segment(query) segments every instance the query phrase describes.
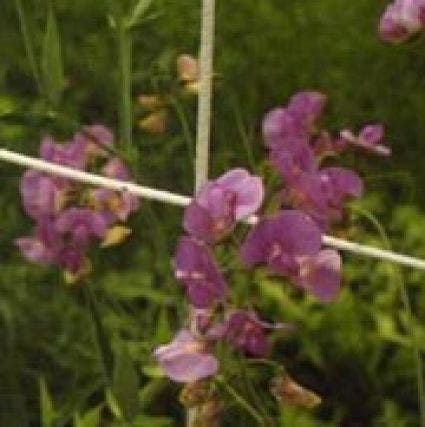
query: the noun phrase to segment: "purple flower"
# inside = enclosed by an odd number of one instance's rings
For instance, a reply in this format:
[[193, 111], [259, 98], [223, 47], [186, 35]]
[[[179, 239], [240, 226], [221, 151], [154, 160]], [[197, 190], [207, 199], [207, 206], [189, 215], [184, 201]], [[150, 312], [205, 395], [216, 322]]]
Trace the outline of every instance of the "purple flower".
[[62, 165], [78, 169], [84, 169], [86, 164], [86, 158], [85, 145], [77, 141], [64, 144], [56, 144], [51, 137], [44, 137], [40, 147], [40, 157], [45, 160]]
[[287, 107], [280, 107], [273, 110], [266, 114], [263, 123], [263, 130], [266, 146], [271, 149], [290, 146], [299, 143], [308, 144], [309, 138], [317, 131], [316, 127], [317, 123], [321, 116], [326, 103], [326, 96], [318, 92], [308, 91], [303, 91], [292, 96]]
[[379, 27], [379, 33], [382, 40], [392, 43], [401, 43], [424, 29], [425, 21], [425, 0], [396, 0], [387, 6], [387, 7], [381, 19]]
[[131, 174], [128, 168], [120, 158], [114, 157], [105, 164], [102, 169], [102, 174], [110, 178], [117, 179], [125, 181], [129, 181], [131, 178]]
[[36, 220], [40, 217], [54, 215], [58, 213], [61, 208], [66, 196], [69, 186], [65, 180], [60, 178], [49, 176], [34, 170], [30, 170], [25, 172], [21, 180], [20, 189], [22, 200], [25, 212], [32, 218]]
[[[140, 204], [137, 196], [126, 192], [121, 193], [108, 189], [96, 189], [90, 192], [96, 210], [101, 212], [110, 223], [114, 222], [117, 219], [121, 221], [126, 221], [130, 215], [130, 214], [138, 210]], [[108, 177], [125, 181], [128, 181], [132, 178], [129, 170], [121, 160], [117, 158], [112, 158], [102, 169], [102, 173]]]
[[155, 353], [155, 358], [164, 370], [168, 377], [179, 382], [194, 382], [206, 378], [215, 374], [218, 369], [218, 361], [214, 356], [208, 353], [206, 343], [196, 338], [189, 330], [181, 330], [170, 344], [162, 346], [156, 349]]
[[295, 210], [286, 210], [272, 217], [261, 220], [248, 235], [241, 248], [241, 256], [244, 263], [247, 267], [252, 267], [259, 264], [267, 264], [275, 274], [292, 275], [298, 271], [298, 267], [297, 258], [301, 256], [314, 256], [319, 252], [321, 245], [321, 232], [319, 228], [311, 218], [303, 212]]
[[379, 155], [386, 156], [391, 155], [391, 149], [383, 144], [383, 142], [385, 135], [385, 130], [383, 124], [372, 124], [364, 127], [360, 132], [358, 137], [354, 136], [352, 132], [348, 130], [341, 131], [341, 136], [346, 142], [348, 144], [354, 145]]
[[224, 335], [226, 341], [237, 349], [253, 357], [263, 357], [267, 356], [270, 350], [270, 344], [267, 339], [266, 330], [271, 328], [270, 326], [260, 321], [254, 313], [241, 310], [237, 310], [230, 314], [226, 322], [225, 334]]
[[55, 229], [53, 220], [48, 218], [41, 218], [36, 226], [34, 237], [22, 237], [15, 240], [15, 243], [22, 253], [29, 261], [41, 264], [46, 265], [56, 262], [59, 253], [63, 247], [63, 242], [60, 236]]
[[198, 308], [206, 308], [211, 306], [218, 300], [223, 299], [227, 291], [227, 286], [223, 277], [213, 260], [210, 251], [204, 244], [189, 237], [182, 237], [178, 244], [175, 257], [175, 272], [176, 278], [180, 280], [185, 288], [189, 300], [191, 304]]
[[71, 244], [77, 247], [86, 247], [90, 242], [92, 238], [102, 238], [105, 234], [107, 226], [107, 222], [102, 215], [89, 209], [73, 207], [62, 212], [57, 218], [55, 222], [55, 228], [60, 234], [68, 237]]
[[317, 255], [310, 257], [301, 257], [298, 261], [300, 266], [299, 271], [294, 278], [294, 282], [307, 291], [310, 292], [323, 302], [329, 302], [335, 299], [340, 289], [341, 277], [341, 257], [337, 251], [328, 249], [320, 251]]
[[270, 161], [276, 170], [282, 177], [289, 184], [297, 180], [301, 175], [307, 173], [309, 174], [317, 172], [317, 164], [315, 158], [313, 149], [306, 143], [295, 143], [286, 147], [281, 147], [280, 149], [272, 150], [269, 155]]
[[193, 202], [186, 208], [184, 218], [184, 228], [190, 235], [207, 242], [215, 242], [232, 230], [237, 221], [249, 216], [257, 211], [263, 202], [264, 192], [262, 181], [260, 177], [250, 175], [245, 169], [233, 169], [221, 177], [214, 181], [208, 182], [200, 191]]
[[121, 194], [112, 190], [106, 189], [97, 189], [91, 191], [91, 197], [96, 210], [103, 214], [109, 225], [117, 220], [125, 222], [129, 216], [139, 208], [139, 202], [137, 197], [128, 193]]
[[70, 245], [64, 246], [60, 252], [58, 253], [57, 260], [58, 265], [63, 268], [67, 271], [73, 274], [80, 272], [84, 264], [85, 259], [84, 252], [84, 247], [79, 246], [75, 245]]
[[292, 96], [288, 105], [287, 110], [291, 115], [311, 133], [313, 133], [316, 124], [322, 115], [327, 101], [327, 96], [319, 92], [311, 91], [303, 91], [297, 93]]
[[326, 229], [330, 223], [340, 221], [342, 217], [343, 208], [347, 199], [356, 197], [360, 197], [363, 191], [363, 185], [359, 176], [352, 171], [344, 168], [334, 167], [320, 169], [317, 173], [300, 175], [297, 180], [292, 182], [288, 189], [289, 194], [292, 204], [297, 208], [309, 214], [317, 223], [322, 229]]

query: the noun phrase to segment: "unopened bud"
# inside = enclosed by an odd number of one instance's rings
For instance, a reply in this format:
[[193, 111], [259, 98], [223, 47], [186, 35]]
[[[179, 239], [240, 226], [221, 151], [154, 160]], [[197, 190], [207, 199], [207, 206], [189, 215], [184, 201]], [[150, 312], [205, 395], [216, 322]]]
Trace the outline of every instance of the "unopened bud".
[[107, 230], [104, 238], [101, 244], [101, 248], [105, 248], [121, 244], [123, 242], [129, 237], [132, 231], [130, 228], [121, 225], [117, 225], [112, 227]]
[[201, 405], [208, 399], [209, 393], [209, 383], [206, 381], [195, 381], [197, 382], [187, 383], [180, 393], [179, 400], [181, 404], [187, 408], [191, 408], [196, 407]]
[[190, 82], [196, 81], [198, 78], [198, 63], [197, 59], [192, 56], [187, 54], [182, 54], [177, 59], [177, 69], [178, 77], [181, 81]]
[[278, 401], [283, 405], [304, 407], [305, 408], [312, 409], [321, 403], [321, 397], [312, 391], [305, 388], [296, 382], [289, 376], [285, 375], [274, 379], [272, 383], [271, 390], [272, 393]]
[[139, 127], [153, 134], [161, 134], [165, 132], [166, 128], [167, 114], [166, 110], [162, 109], [152, 113], [138, 122]]
[[164, 102], [162, 98], [158, 95], [147, 95], [143, 94], [138, 97], [138, 102], [139, 104], [147, 109], [152, 110], [157, 110], [163, 107], [164, 106]]

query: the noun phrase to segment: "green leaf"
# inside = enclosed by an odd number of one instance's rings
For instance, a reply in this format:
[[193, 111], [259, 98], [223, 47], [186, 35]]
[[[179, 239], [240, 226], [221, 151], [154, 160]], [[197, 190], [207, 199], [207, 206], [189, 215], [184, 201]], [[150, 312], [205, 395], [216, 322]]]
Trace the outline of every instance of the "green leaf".
[[54, 427], [56, 416], [53, 401], [50, 395], [45, 379], [41, 377], [39, 380], [40, 405], [41, 419], [41, 423], [42, 427]]
[[127, 19], [126, 26], [127, 29], [130, 29], [137, 25], [141, 23], [141, 20], [144, 16], [146, 12], [151, 5], [152, 4], [152, 0], [139, 0], [136, 4], [129, 18]]
[[76, 416], [74, 420], [74, 427], [98, 427], [100, 426], [102, 406], [98, 406], [86, 412], [83, 416]]
[[48, 12], [46, 28], [43, 46], [41, 66], [43, 87], [46, 98], [53, 107], [57, 107], [63, 92], [65, 84], [63, 65], [61, 54], [61, 47], [56, 18], [52, 7], [50, 7]]
[[163, 308], [160, 312], [158, 318], [159, 316], [157, 323], [157, 330], [156, 337], [159, 342], [167, 342], [171, 339], [172, 335], [172, 333], [170, 325], [170, 321], [167, 308]]
[[139, 413], [138, 390], [138, 376], [127, 350], [123, 345], [120, 345], [115, 353], [112, 389], [113, 394], [117, 401], [125, 420], [130, 421]]
[[133, 420], [132, 425], [132, 426], [137, 427], [147, 427], [145, 426], [154, 427], [170, 427], [174, 425], [174, 421], [169, 418], [163, 417], [157, 417], [145, 415], [139, 415]]

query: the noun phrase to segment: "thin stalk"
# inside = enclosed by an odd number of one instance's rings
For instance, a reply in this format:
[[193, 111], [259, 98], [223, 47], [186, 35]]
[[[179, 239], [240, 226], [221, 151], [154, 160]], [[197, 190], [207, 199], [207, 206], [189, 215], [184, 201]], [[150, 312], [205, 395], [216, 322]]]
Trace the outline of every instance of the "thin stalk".
[[133, 113], [132, 108], [132, 44], [133, 44], [131, 32], [126, 27], [123, 19], [122, 19], [118, 29], [119, 60], [120, 74], [120, 97], [121, 97], [119, 114], [120, 120], [120, 133], [121, 141], [127, 149], [126, 150], [127, 154], [129, 154], [129, 148], [132, 144]]
[[[418, 335], [415, 328], [413, 311], [411, 305], [406, 285], [401, 272], [398, 266], [393, 264], [389, 264], [390, 269], [391, 268], [399, 287], [403, 306], [406, 316], [408, 332], [412, 341], [413, 353], [413, 357], [415, 365], [417, 381], [417, 389], [420, 418], [420, 426], [425, 427], [425, 393], [424, 374], [423, 363], [420, 351], [420, 344]], [[351, 209], [365, 217], [375, 228], [383, 241], [387, 250], [392, 251], [392, 246], [390, 240], [382, 224], [370, 212], [358, 207], [352, 206]]]
[[35, 56], [34, 49], [25, 12], [23, 5], [21, 0], [15, 0], [15, 4], [18, 15], [20, 27], [21, 32], [26, 52], [26, 55], [39, 93], [42, 94], [43, 90], [40, 74]]
[[248, 413], [257, 421], [259, 425], [263, 426], [265, 425], [265, 421], [255, 408], [247, 401], [231, 386], [225, 381], [223, 377], [219, 375], [215, 379], [216, 382], [234, 399], [236, 403]]
[[176, 113], [180, 123], [186, 147], [190, 162], [194, 167], [194, 156], [195, 158], [194, 142], [191, 131], [189, 123], [186, 116], [185, 112], [179, 102], [174, 96], [170, 96], [169, 101]]

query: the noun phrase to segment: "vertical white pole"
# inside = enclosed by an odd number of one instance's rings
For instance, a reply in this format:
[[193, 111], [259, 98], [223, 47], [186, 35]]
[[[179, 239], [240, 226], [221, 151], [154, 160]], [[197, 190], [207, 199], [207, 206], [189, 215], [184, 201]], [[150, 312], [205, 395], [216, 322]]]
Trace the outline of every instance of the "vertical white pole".
[[[198, 107], [196, 148], [195, 171], [195, 194], [203, 186], [208, 179], [209, 158], [211, 125], [212, 86], [213, 68], [214, 44], [215, 22], [215, 0], [202, 0], [201, 30], [201, 34], [199, 58], [199, 84]], [[197, 424], [198, 412], [197, 408], [187, 409], [186, 420], [187, 427], [193, 427]], [[190, 317], [190, 328], [192, 332], [197, 333], [196, 320], [192, 310]]]

